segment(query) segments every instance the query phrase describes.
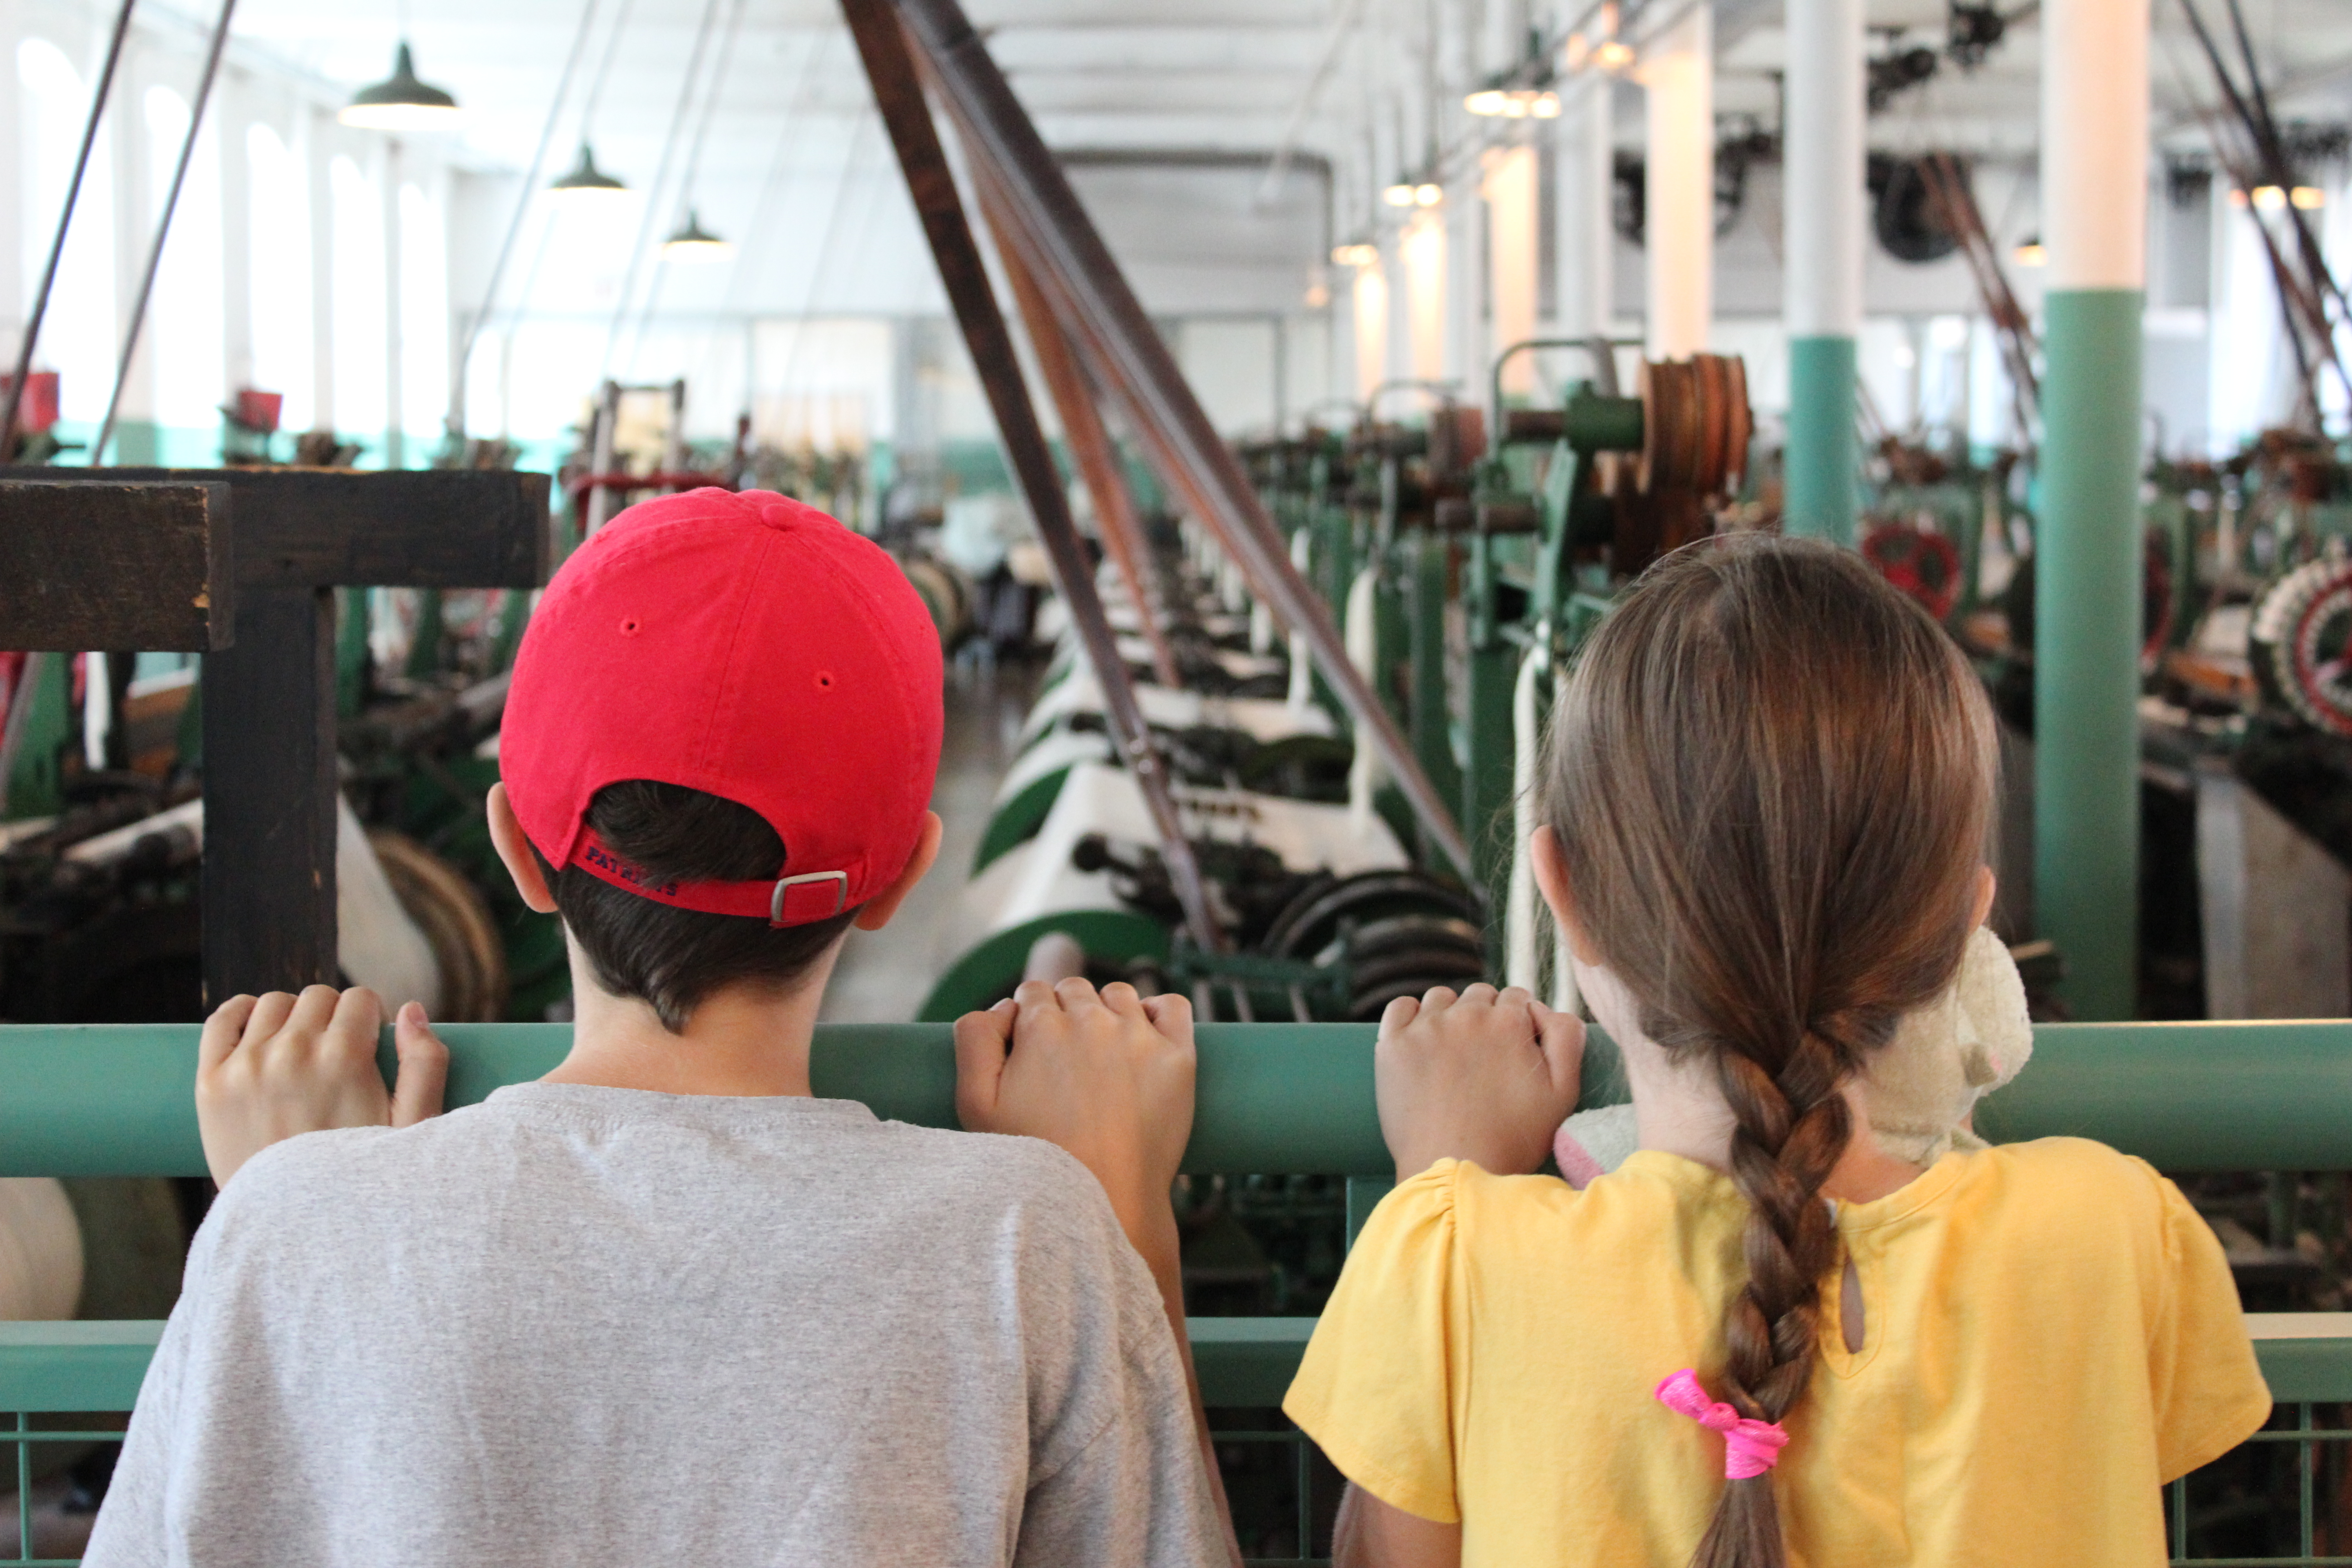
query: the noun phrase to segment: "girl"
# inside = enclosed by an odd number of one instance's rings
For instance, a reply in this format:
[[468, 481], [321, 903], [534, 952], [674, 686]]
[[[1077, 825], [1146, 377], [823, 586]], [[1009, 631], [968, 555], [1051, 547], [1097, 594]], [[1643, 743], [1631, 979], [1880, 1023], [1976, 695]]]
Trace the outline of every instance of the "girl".
[[1751, 535], [1670, 556], [1629, 593], [1583, 652], [1557, 711], [1533, 863], [1595, 1016], [1622, 1047], [1643, 1149], [1581, 1193], [1535, 1172], [1576, 1091], [1582, 1027], [1514, 992], [1439, 990], [1390, 1005], [1377, 1057], [1381, 1116], [1401, 1181], [1358, 1240], [1285, 1406], [1350, 1479], [1335, 1549], [1341, 1568], [1470, 1564], [1849, 1568], [1898, 1564], [2161, 1564], [2160, 1483], [2210, 1460], [2262, 1426], [2271, 1410], [2219, 1244], [2171, 1184], [2139, 1162], [2076, 1139], [1947, 1154], [1924, 1171], [1876, 1146], [1857, 1071], [1911, 1011], [1948, 987], [1993, 892], [1982, 858], [1995, 789], [1992, 720], [1974, 673], [1930, 619], [1847, 552]]

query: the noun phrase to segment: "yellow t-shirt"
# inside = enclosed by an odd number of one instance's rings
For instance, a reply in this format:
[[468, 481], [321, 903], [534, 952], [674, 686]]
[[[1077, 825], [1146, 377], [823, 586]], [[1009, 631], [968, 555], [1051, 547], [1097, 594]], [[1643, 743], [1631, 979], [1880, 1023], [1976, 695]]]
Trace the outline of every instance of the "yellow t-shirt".
[[[1822, 1353], [1775, 1475], [1792, 1568], [2163, 1563], [2159, 1484], [2212, 1459], [2263, 1426], [2272, 1408], [2219, 1243], [2174, 1186], [2142, 1163], [2086, 1141], [2058, 1139], [1948, 1156], [1895, 1194], [1840, 1208], [1837, 1226], [1860, 1276], [1865, 1336], [1859, 1354], [1844, 1350], [1836, 1273], [1824, 1281]], [[1499, 1177], [1451, 1160], [1399, 1186], [1369, 1219], [1313, 1338], [1284, 1407], [1352, 1481], [1421, 1518], [1462, 1524], [1465, 1568], [1654, 1564], [1686, 1568], [1722, 1486], [1724, 1440], [1652, 1397], [1659, 1380], [1687, 1366], [1720, 1398], [1723, 1309], [1745, 1274], [1739, 1242], [1749, 1210], [1729, 1178], [1676, 1155], [1644, 1151], [1580, 1194], [1553, 1177]]]

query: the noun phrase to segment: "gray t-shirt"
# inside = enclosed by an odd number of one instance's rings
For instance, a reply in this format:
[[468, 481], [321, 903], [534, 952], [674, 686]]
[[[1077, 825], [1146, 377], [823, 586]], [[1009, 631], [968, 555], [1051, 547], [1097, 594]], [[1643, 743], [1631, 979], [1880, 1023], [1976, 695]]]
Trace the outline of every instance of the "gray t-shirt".
[[610, 1564], [1223, 1564], [1225, 1561], [1178, 1357], [1154, 1283], [1088, 1172], [1051, 1144], [886, 1123], [853, 1101], [693, 1097], [530, 1083], [410, 1129], [312, 1133], [261, 1153], [224, 1191], [192, 1248], [184, 1289], [147, 1377], [86, 1562], [89, 1566]]

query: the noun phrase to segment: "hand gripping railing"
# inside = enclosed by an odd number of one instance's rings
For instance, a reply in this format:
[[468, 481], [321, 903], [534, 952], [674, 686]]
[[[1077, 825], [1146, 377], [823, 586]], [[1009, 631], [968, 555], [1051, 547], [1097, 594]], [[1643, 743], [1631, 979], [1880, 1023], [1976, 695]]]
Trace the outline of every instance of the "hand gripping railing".
[[[1998, 1142], [2070, 1134], [2095, 1138], [2170, 1172], [2352, 1170], [2352, 1022], [2040, 1026], [2029, 1070], [1979, 1109], [1977, 1130]], [[197, 1031], [194, 1026], [0, 1026], [0, 1175], [180, 1176], [205, 1173], [192, 1096]], [[1374, 1102], [1370, 1025], [1205, 1025], [1199, 1029], [1198, 1110], [1184, 1167], [1192, 1172], [1349, 1176], [1351, 1221], [1391, 1172]], [[25, 1430], [30, 1413], [128, 1409], [160, 1327], [157, 1323], [0, 1323], [0, 1406]], [[953, 1127], [954, 1060], [947, 1025], [820, 1026], [811, 1064], [818, 1094], [862, 1100], [886, 1118]], [[2250, 1319], [2271, 1388], [2294, 1426], [2268, 1436], [2302, 1446], [2302, 1555], [2249, 1560], [2281, 1563], [2352, 1562], [2313, 1555], [2312, 1465], [2313, 1405], [2352, 1400], [2352, 1314], [2292, 1314]], [[1280, 1401], [1313, 1320], [1202, 1318], [1192, 1325], [1205, 1398], [1214, 1407], [1266, 1407]], [[451, 1025], [438, 1030], [452, 1050], [448, 1104], [477, 1103], [497, 1088], [543, 1075], [570, 1047], [568, 1025]], [[1596, 1031], [1587, 1055], [1586, 1107], [1623, 1099], [1614, 1047]], [[1302, 1560], [1312, 1500], [1304, 1447], [1297, 1460]], [[2175, 1523], [2185, 1532], [2193, 1514], [2187, 1494], [2175, 1493]], [[1295, 1434], [1255, 1433], [1229, 1437], [1294, 1441]], [[387, 1032], [381, 1058], [388, 1075], [394, 1060]], [[22, 1560], [34, 1563], [29, 1523]]]

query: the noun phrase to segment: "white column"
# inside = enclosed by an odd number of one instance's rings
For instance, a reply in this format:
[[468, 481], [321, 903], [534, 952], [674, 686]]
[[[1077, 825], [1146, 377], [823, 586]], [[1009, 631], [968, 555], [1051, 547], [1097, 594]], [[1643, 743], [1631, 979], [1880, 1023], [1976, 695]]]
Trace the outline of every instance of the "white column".
[[384, 139], [378, 141], [376, 168], [384, 254], [385, 416], [383, 463], [388, 469], [404, 467], [404, 350], [403, 315], [401, 183], [403, 175], [403, 150], [400, 142]]
[[1386, 236], [1381, 245], [1381, 270], [1386, 280], [1387, 324], [1383, 336], [1385, 350], [1380, 381], [1410, 380], [1415, 374], [1412, 356], [1413, 336], [1411, 304], [1412, 293], [1407, 259], [1407, 242], [1412, 218], [1400, 219], [1398, 227]]
[[1486, 280], [1480, 268], [1481, 228], [1485, 217], [1475, 170], [1451, 183], [1442, 212], [1445, 253], [1453, 264], [1445, 268], [1440, 376], [1454, 382], [1465, 395], [1481, 401], [1491, 353], [1481, 306]]
[[1354, 394], [1360, 402], [1367, 400], [1388, 373], [1391, 292], [1384, 267], [1377, 263], [1355, 268], [1351, 290], [1355, 378]]
[[[111, 375], [129, 329], [163, 197], [170, 181], [170, 167], [153, 167], [154, 139], [147, 117], [145, 96], [152, 80], [142, 39], [135, 34], [126, 43], [109, 108], [110, 153], [114, 161], [114, 333], [105, 374]], [[116, 463], [153, 460], [152, 426], [156, 406], [152, 330], [142, 331], [126, 371], [117, 410], [117, 431], [110, 454], [100, 455]], [[126, 454], [124, 426], [135, 423], [142, 426]]]
[[1398, 244], [1402, 262], [1410, 375], [1422, 380], [1437, 380], [1446, 375], [1446, 277], [1448, 269], [1446, 222], [1434, 212], [1423, 211], [1409, 222]]
[[[22, 130], [26, 119], [16, 51], [23, 34], [19, 6], [0, 7], [0, 169], [13, 173], [5, 185], [14, 197], [0, 204], [0, 353], [11, 368], [21, 343], [21, 336], [49, 237], [39, 214], [26, 212], [26, 188], [30, 184]], [[28, 228], [40, 236], [29, 277], [24, 267]]]
[[229, 392], [254, 385], [251, 162], [246, 134], [254, 119], [247, 83], [239, 76], [222, 80], [215, 88], [215, 127], [220, 162], [223, 255], [222, 261], [224, 368]]
[[1640, 79], [1648, 90], [1645, 211], [1645, 245], [1648, 278], [1648, 351], [1653, 358], [1683, 357], [1705, 350], [1712, 308], [1712, 266], [1715, 205], [1711, 5], [1698, 3], [1651, 46], [1641, 65]]
[[1586, 79], [1570, 84], [1563, 91], [1563, 115], [1556, 123], [1556, 324], [1559, 335], [1580, 337], [1608, 333], [1614, 310], [1613, 161], [1614, 79], [1596, 71]]
[[334, 356], [336, 352], [334, 303], [335, 254], [332, 195], [329, 167], [332, 152], [327, 121], [319, 110], [301, 110], [294, 119], [295, 146], [310, 191], [308, 217], [312, 237], [310, 245], [314, 430], [331, 431], [336, 428]]
[[[1488, 359], [1536, 335], [1538, 156], [1532, 144], [1490, 152], [1482, 192], [1487, 206], [1491, 310]], [[1507, 395], [1528, 395], [1535, 391], [1535, 355], [1521, 353], [1503, 366], [1502, 391]], [[1483, 398], [1483, 384], [1474, 390]]]
[[2145, 285], [2150, 86], [2148, 66], [2150, 0], [2055, 0], [2043, 10], [2043, 89], [2042, 96], [2042, 236], [2048, 256], [2045, 287], [2049, 292], [2080, 289], [2141, 289]]
[[1863, 313], [1864, 156], [1864, 11], [1863, 0], [1789, 0], [1785, 155], [1784, 304], [1790, 337], [1857, 337]]
[[1858, 454], [1854, 425], [1856, 345], [1863, 314], [1864, 149], [1864, 0], [1789, 0], [1785, 148], [1784, 313], [1790, 356], [1790, 408], [1785, 452], [1784, 529], [1852, 544], [1858, 530]]

